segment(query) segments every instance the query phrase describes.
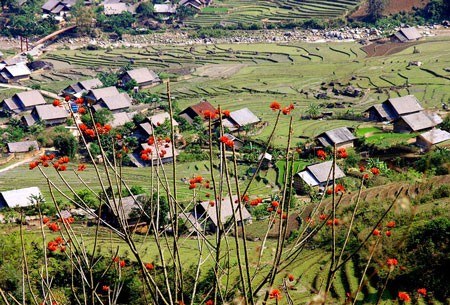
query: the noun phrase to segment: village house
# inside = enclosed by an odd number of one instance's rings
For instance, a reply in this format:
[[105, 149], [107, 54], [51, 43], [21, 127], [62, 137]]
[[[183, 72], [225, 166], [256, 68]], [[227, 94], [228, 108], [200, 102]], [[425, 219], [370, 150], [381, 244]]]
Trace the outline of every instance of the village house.
[[428, 130], [443, 122], [442, 119], [437, 113], [426, 111], [421, 111], [423, 112], [414, 113], [402, 116], [397, 119], [393, 122], [393, 129], [395, 133], [408, 133], [424, 131]]
[[37, 141], [33, 140], [29, 141], [27, 141], [13, 142], [7, 143], [9, 153], [26, 153], [35, 150], [39, 150], [39, 145]]
[[189, 124], [193, 124], [194, 122], [195, 117], [199, 116], [204, 122], [205, 120], [204, 112], [209, 111], [213, 113], [215, 113], [216, 109], [207, 101], [203, 101], [195, 105], [191, 106], [190, 106], [185, 109], [181, 112], [180, 111], [179, 116], [185, 119]]
[[410, 27], [406, 28], [402, 28], [391, 36], [391, 40], [393, 41], [400, 42], [409, 42], [419, 40], [422, 36], [415, 27]]
[[203, 7], [208, 6], [211, 1], [212, 0], [181, 0], [179, 3], [180, 6], [186, 6], [184, 7], [192, 8], [198, 11], [200, 11]]
[[137, 5], [135, 3], [134, 5], [127, 3], [121, 2], [117, 0], [105, 0], [103, 3], [104, 10], [104, 14], [108, 16], [113, 15], [119, 15], [123, 13], [128, 12], [134, 15], [136, 12]]
[[254, 126], [260, 122], [260, 119], [255, 115], [248, 108], [244, 108], [239, 110], [230, 112], [230, 116], [224, 119], [223, 120], [223, 125], [224, 127], [229, 129], [231, 132], [235, 131], [239, 131], [243, 129], [243, 127], [250, 126], [248, 127]]
[[161, 164], [172, 163], [175, 157], [179, 155], [179, 152], [175, 149], [175, 155], [172, 154], [172, 143], [159, 143], [156, 140], [155, 143], [151, 145], [147, 143], [142, 143], [141, 145], [142, 151], [148, 150], [152, 151], [148, 155], [148, 160], [141, 160], [146, 165], [152, 166], [157, 164]]
[[128, 110], [131, 106], [131, 98], [126, 92], [122, 93], [119, 92], [116, 87], [111, 86], [106, 88], [94, 89], [89, 90], [85, 96], [85, 100], [89, 103], [94, 105], [93, 107], [95, 111], [105, 108], [109, 110], [113, 113], [122, 112]]
[[121, 126], [123, 126], [127, 123], [133, 122], [133, 118], [136, 113], [118, 112], [112, 114], [112, 119], [109, 123], [113, 128]]
[[[196, 206], [192, 212], [193, 217], [189, 218], [192, 220], [195, 219], [195, 223], [190, 223], [187, 220], [188, 227], [200, 228], [204, 231], [209, 232], [215, 232], [218, 225], [217, 209], [214, 204], [211, 204], [210, 201], [203, 201]], [[238, 199], [238, 198], [235, 194], [231, 197], [224, 197], [221, 201], [217, 203], [220, 209], [220, 220], [222, 224], [226, 224], [229, 220], [229, 225], [233, 224], [232, 220], [233, 214], [237, 218], [237, 222], [240, 227], [243, 224], [250, 224], [252, 221], [252, 217], [248, 210], [242, 204], [242, 218], [240, 217]]]
[[[306, 194], [310, 188], [320, 191], [324, 191], [328, 185], [333, 185], [333, 174], [332, 169], [333, 165], [333, 161], [326, 161], [324, 162], [315, 164], [307, 166], [304, 170], [294, 175], [294, 188], [298, 194]], [[336, 180], [345, 177], [344, 172], [336, 165], [334, 170], [335, 172], [334, 176]]]
[[85, 93], [92, 89], [99, 88], [103, 86], [102, 82], [98, 79], [88, 79], [90, 80], [86, 80], [78, 82], [69, 86], [62, 90], [62, 95], [67, 96], [79, 98], [80, 97]]
[[17, 64], [15, 65], [8, 65], [3, 67], [0, 71], [0, 82], [4, 83], [8, 83], [19, 82], [19, 81], [29, 79], [31, 72], [28, 67], [24, 64]]
[[262, 170], [266, 170], [269, 168], [273, 166], [272, 163], [273, 156], [271, 154], [267, 153], [261, 153], [258, 157], [258, 161], [260, 162], [262, 158], [261, 167]]
[[22, 119], [23, 123], [27, 126], [31, 126], [35, 124], [35, 123], [39, 121], [43, 121], [47, 127], [48, 126], [57, 125], [66, 123], [68, 116], [67, 110], [63, 107], [56, 107], [51, 104], [47, 104], [43, 105], [39, 105], [33, 110], [30, 115], [25, 115]]
[[116, 198], [116, 205], [113, 200], [109, 200], [109, 204], [102, 205], [101, 218], [107, 223], [114, 227], [121, 227], [120, 219], [126, 221], [126, 225], [128, 228], [145, 226], [148, 224], [148, 220], [143, 212], [143, 208], [145, 204], [146, 200], [148, 200], [147, 196], [143, 195], [138, 195], [134, 196], [129, 196], [120, 198]]
[[449, 147], [450, 145], [450, 133], [444, 130], [442, 130], [437, 128], [428, 131], [417, 136], [415, 144], [425, 151], [429, 151], [432, 147], [438, 144], [440, 144], [439, 146]]
[[164, 15], [171, 15], [176, 14], [177, 9], [177, 5], [169, 3], [165, 3], [163, 4], [154, 4], [154, 13]]
[[371, 121], [383, 122], [385, 121], [390, 122], [397, 119], [401, 116], [422, 111], [423, 109], [416, 97], [413, 95], [409, 95], [401, 97], [395, 98], [391, 98], [381, 104], [374, 105], [365, 111], [368, 115], [368, 119]]
[[42, 105], [46, 104], [46, 102], [40, 91], [36, 90], [28, 91], [21, 92], [14, 94], [11, 98], [3, 100], [1, 104], [1, 108], [2, 112], [9, 114], [18, 114], [24, 111], [28, 111], [32, 110], [35, 106]]
[[244, 145], [245, 144], [244, 141], [238, 138], [231, 134], [227, 133], [225, 133], [224, 136], [228, 138], [230, 140], [234, 142], [234, 149], [237, 151], [239, 151]]
[[48, 0], [41, 7], [43, 14], [49, 15], [53, 15], [61, 18], [65, 18], [69, 13], [72, 6], [76, 4], [77, 0]]
[[136, 81], [137, 85], [140, 89], [144, 88], [148, 88], [162, 83], [159, 77], [154, 71], [147, 68], [138, 68], [140, 69], [135, 69], [125, 72], [121, 78], [122, 85], [125, 86], [128, 82], [132, 80]]
[[340, 127], [342, 128], [337, 128], [323, 133], [319, 135], [316, 139], [319, 145], [321, 145], [324, 147], [330, 146], [338, 148], [347, 148], [354, 147], [354, 143], [357, 138], [353, 134], [347, 127]]
[[0, 192], [0, 209], [7, 208], [20, 208], [32, 206], [37, 202], [32, 198], [42, 198], [42, 193], [38, 187], [30, 187], [26, 188], [12, 190]]

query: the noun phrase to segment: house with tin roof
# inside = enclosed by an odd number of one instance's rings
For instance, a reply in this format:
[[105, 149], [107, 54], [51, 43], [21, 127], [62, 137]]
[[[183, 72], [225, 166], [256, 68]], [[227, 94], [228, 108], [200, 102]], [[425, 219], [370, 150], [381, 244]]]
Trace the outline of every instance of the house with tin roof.
[[66, 96], [77, 97], [81, 97], [83, 93], [87, 93], [89, 90], [102, 87], [103, 86], [102, 82], [98, 79], [94, 78], [96, 79], [90, 79], [78, 82], [69, 86], [62, 90], [62, 94]]
[[17, 64], [9, 66], [8, 65], [3, 67], [0, 71], [0, 82], [4, 83], [8, 83], [19, 82], [19, 81], [29, 79], [31, 72], [28, 67], [24, 64]]
[[131, 4], [118, 1], [104, 1], [103, 4], [104, 10], [104, 14], [108, 16], [115, 15], [119, 15], [123, 13], [128, 12], [134, 15], [136, 12], [137, 4]]
[[158, 14], [167, 15], [171, 15], [176, 14], [177, 9], [177, 5], [168, 3], [163, 3], [165, 4], [154, 4], [154, 13]]
[[368, 115], [369, 120], [381, 122], [385, 121], [390, 122], [399, 118], [400, 116], [419, 112], [423, 110], [423, 109], [416, 97], [413, 95], [409, 95], [401, 97], [395, 98], [391, 98], [381, 104], [374, 105], [365, 111]]
[[[327, 161], [315, 164], [307, 166], [304, 170], [299, 172], [294, 175], [294, 188], [298, 194], [306, 194], [310, 188], [315, 189], [319, 191], [324, 191], [328, 186], [333, 184], [333, 161]], [[340, 169], [338, 165], [335, 165], [334, 172], [335, 181], [346, 176], [342, 170]]]
[[395, 32], [391, 38], [392, 40], [402, 42], [409, 42], [419, 40], [422, 36], [415, 27], [409, 27], [407, 28], [401, 28], [396, 32]]
[[195, 117], [199, 116], [204, 122], [205, 120], [204, 112], [208, 111], [214, 113], [215, 113], [216, 109], [207, 101], [203, 101], [199, 103], [188, 107], [181, 112], [180, 111], [179, 116], [185, 119], [188, 123], [192, 124], [194, 121]]
[[5, 191], [0, 192], [0, 209], [7, 208], [22, 208], [32, 206], [36, 204], [35, 200], [32, 198], [42, 198], [42, 193], [38, 187], [29, 187], [27, 188], [17, 189], [13, 190]]
[[401, 116], [393, 122], [393, 129], [395, 133], [410, 133], [424, 131], [428, 130], [433, 128], [439, 124], [442, 123], [442, 119], [437, 113], [428, 111], [422, 111], [420, 112], [414, 113]]
[[122, 85], [126, 85], [129, 81], [134, 80], [137, 84], [140, 89], [144, 88], [148, 88], [162, 83], [162, 82], [159, 77], [154, 71], [144, 67], [145, 68], [140, 68], [127, 71], [121, 76]]
[[24, 153], [29, 152], [35, 150], [39, 150], [39, 145], [37, 141], [33, 140], [29, 141], [25, 141], [13, 142], [7, 143], [8, 151], [10, 153]]
[[109, 96], [101, 97], [98, 101], [93, 107], [95, 111], [101, 110], [102, 109], [106, 109], [110, 110], [113, 114], [116, 113], [127, 111], [132, 105], [131, 101], [131, 97], [126, 93], [124, 92], [114, 96]]
[[449, 147], [450, 145], [450, 133], [444, 130], [442, 130], [438, 128], [434, 128], [433, 129], [418, 135], [416, 138], [416, 142], [414, 143], [425, 151], [429, 150], [434, 146], [439, 144], [439, 146]]
[[353, 147], [356, 139], [357, 139], [350, 130], [346, 127], [338, 128], [324, 132], [316, 137], [318, 144], [324, 147], [330, 146], [338, 148], [346, 148]]
[[243, 130], [242, 129], [243, 127], [248, 126], [253, 126], [257, 124], [261, 121], [254, 113], [247, 108], [244, 108], [239, 110], [230, 112], [230, 113], [229, 117], [223, 119], [223, 126], [227, 128], [231, 131]]
[[30, 115], [25, 115], [22, 119], [23, 123], [27, 126], [31, 126], [35, 124], [35, 123], [39, 121], [43, 121], [46, 126], [50, 126], [62, 124], [66, 123], [68, 116], [68, 111], [63, 107], [57, 107], [50, 104], [43, 105], [39, 105], [34, 108]]
[[32, 110], [35, 106], [42, 105], [46, 104], [46, 102], [39, 90], [33, 90], [21, 92], [14, 94], [11, 98], [3, 100], [0, 104], [0, 109], [1, 107], [2, 112], [9, 114], [18, 114], [24, 111], [28, 111]]

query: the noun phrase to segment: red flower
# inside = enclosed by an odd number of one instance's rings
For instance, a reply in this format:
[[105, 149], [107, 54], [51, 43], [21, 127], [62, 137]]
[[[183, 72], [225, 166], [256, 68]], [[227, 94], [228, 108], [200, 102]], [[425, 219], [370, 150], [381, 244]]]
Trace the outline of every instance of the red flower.
[[319, 217], [320, 220], [325, 220], [327, 217], [327, 215], [322, 213]]
[[257, 206], [259, 203], [260, 202], [256, 199], [255, 199], [251, 201], [250, 204], [252, 206]]
[[398, 298], [403, 301], [406, 302], [410, 302], [411, 300], [410, 296], [405, 292], [399, 292], [398, 294]]
[[86, 113], [86, 109], [82, 107], [81, 106], [78, 110], [78, 113], [82, 115]]
[[286, 115], [290, 114], [291, 110], [291, 108], [289, 107], [285, 107], [282, 109], [282, 113], [285, 115]]
[[279, 110], [281, 109], [281, 105], [280, 104], [276, 102], [272, 102], [270, 105], [270, 108], [274, 111]]
[[84, 99], [82, 98], [77, 98], [75, 101], [76, 104], [83, 104], [84, 103]]
[[322, 150], [318, 150], [316, 154], [317, 154], [317, 156], [320, 160], [324, 160], [328, 157], [327, 156], [326, 152]]
[[49, 222], [49, 218], [45, 217], [43, 219], [43, 224], [47, 224]]
[[379, 236], [381, 232], [377, 229], [374, 229], [373, 231], [373, 235], [378, 236]]
[[109, 291], [110, 287], [106, 285], [103, 285], [102, 287], [102, 291], [107, 292]]
[[58, 224], [56, 223], [50, 223], [48, 226], [51, 231], [55, 232], [60, 231], [60, 228]]
[[112, 260], [117, 263], [119, 262], [120, 258], [116, 256], [115, 258], [114, 256]]
[[390, 237], [392, 235], [391, 231], [387, 231], [385, 232], [386, 236]]
[[212, 207], [214, 207], [215, 203], [214, 201], [209, 201], [209, 205]]
[[281, 292], [277, 289], [272, 289], [269, 294], [269, 298], [272, 299], [276, 299], [280, 300], [282, 297]]
[[387, 265], [390, 266], [394, 266], [398, 265], [398, 263], [397, 259], [393, 258], [391, 258], [387, 260]]
[[87, 168], [86, 165], [87, 164], [79, 164], [78, 167], [78, 171], [83, 171]]
[[341, 193], [339, 192], [344, 193], [345, 191], [345, 189], [343, 185], [341, 184], [337, 184], [335, 188], [335, 193]]
[[195, 177], [194, 181], [195, 179], [195, 183], [201, 183], [203, 179], [203, 177], [202, 176], [199, 176]]
[[70, 101], [70, 96], [65, 96], [65, 101]]
[[379, 169], [375, 167], [371, 168], [371, 170], [372, 174], [377, 175], [381, 174], [380, 173]]
[[36, 168], [36, 166], [40, 163], [38, 162], [31, 162], [29, 165], [29, 169], [31, 170], [35, 168]]
[[279, 205], [278, 201], [272, 201], [271, 205], [275, 208], [277, 208]]
[[49, 243], [48, 241], [47, 249], [52, 252], [56, 251], [58, 246], [58, 243], [54, 241], [50, 241]]
[[242, 198], [243, 203], [244, 202], [248, 202], [249, 200], [249, 199], [248, 195], [244, 195]]
[[204, 118], [209, 119], [215, 119], [216, 117], [216, 113], [214, 112], [212, 112], [208, 110], [205, 110], [203, 114]]
[[60, 237], [56, 237], [54, 241], [58, 244], [59, 244], [59, 245], [64, 243], [63, 239]]
[[205, 195], [206, 197], [210, 197], [210, 193], [206, 193]]
[[83, 123], [78, 125], [81, 131], [86, 131], [88, 129], [87, 125], [86, 125]]
[[369, 174], [367, 173], [366, 172], [363, 176], [364, 180], [368, 180], [369, 178]]
[[270, 207], [266, 210], [269, 212], [273, 212], [274, 209], [271, 207]]
[[364, 166], [360, 166], [359, 170], [360, 168], [360, 172], [364, 172], [365, 169]]
[[53, 154], [49, 154], [48, 156], [48, 160], [53, 160], [55, 157], [55, 155]]
[[327, 192], [325, 192], [329, 195], [331, 195], [333, 193], [332, 189], [327, 189]]
[[345, 148], [340, 148], [336, 151], [338, 152], [338, 157], [342, 158], [346, 158], [348, 157], [348, 153], [347, 153]]
[[425, 296], [427, 295], [427, 291], [426, 288], [421, 288], [416, 291], [420, 294], [420, 295]]
[[389, 228], [393, 228], [395, 225], [395, 221], [391, 221], [389, 222], [388, 222], [386, 226]]
[[153, 145], [155, 141], [153, 136], [149, 137], [149, 139], [147, 140], [147, 144], [149, 145]]
[[122, 137], [120, 134], [116, 134], [115, 138], [117, 139], [115, 140], [119, 140], [123, 138]]
[[121, 266], [119, 267], [123, 267], [122, 268], [126, 266], [126, 262], [123, 260], [121, 260], [119, 264]]
[[226, 145], [227, 146], [231, 148], [234, 146], [234, 141], [230, 140], [229, 140], [225, 143]]
[[189, 187], [189, 189], [195, 189], [196, 188], [196, 184], [190, 184]]
[[295, 278], [293, 275], [289, 274], [288, 276], [288, 280], [292, 282], [293, 280], [294, 282]]
[[212, 299], [210, 299], [206, 301], [205, 304], [206, 305], [213, 305], [214, 303]]
[[229, 117], [230, 115], [230, 111], [228, 110], [223, 110], [222, 112], [225, 117]]
[[57, 170], [60, 171], [66, 171], [67, 169], [68, 168], [64, 165], [60, 165]]
[[230, 140], [227, 138], [229, 137], [223, 136], [222, 136], [219, 138], [220, 142], [225, 143]]
[[61, 157], [58, 162], [61, 163], [67, 163], [71, 160], [66, 156], [62, 157]]
[[147, 263], [145, 266], [146, 269], [149, 270], [153, 270], [154, 269], [154, 265], [151, 263]]
[[54, 105], [52, 106], [59, 107], [61, 106], [61, 101], [56, 99], [55, 99], [52, 104]]

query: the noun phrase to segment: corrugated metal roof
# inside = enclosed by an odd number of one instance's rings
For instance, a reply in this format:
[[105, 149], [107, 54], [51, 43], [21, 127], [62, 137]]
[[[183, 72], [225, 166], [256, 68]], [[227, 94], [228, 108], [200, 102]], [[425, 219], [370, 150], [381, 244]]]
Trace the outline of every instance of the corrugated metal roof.
[[17, 153], [26, 152], [30, 151], [30, 149], [36, 150], [39, 149], [39, 143], [38, 145], [37, 141], [22, 141], [20, 142], [15, 142], [7, 143], [8, 147], [8, 151], [11, 153]]
[[103, 97], [100, 99], [107, 107], [110, 111], [121, 109], [128, 108], [131, 106], [131, 102], [129, 97], [126, 93], [122, 93], [114, 96], [107, 96]]
[[40, 105], [36, 106], [36, 112], [40, 119], [46, 121], [50, 120], [67, 118], [68, 114], [67, 110], [63, 107], [56, 107], [51, 104], [47, 104], [45, 105]]
[[240, 127], [260, 122], [260, 119], [255, 115], [248, 108], [244, 108], [239, 110], [231, 112], [230, 114], [230, 118], [237, 123]]
[[446, 131], [439, 129], [433, 129], [431, 130], [426, 132], [419, 135], [420, 136], [417, 136], [422, 138], [428, 142], [434, 145], [445, 141], [450, 140], [450, 133]]
[[402, 120], [410, 127], [412, 131], [418, 131], [434, 127], [442, 122], [442, 119], [435, 113], [420, 112], [416, 113], [410, 114], [402, 116], [397, 120]]
[[[315, 180], [319, 183], [323, 183], [327, 181], [328, 176], [333, 165], [333, 161], [326, 161], [324, 162], [315, 164], [307, 166], [305, 170], [299, 173], [300, 178], [303, 174], [308, 179], [310, 179], [309, 176], [315, 178], [313, 180], [309, 180], [311, 184]], [[336, 164], [335, 173], [335, 179], [337, 179], [345, 177], [345, 175], [343, 171]], [[307, 172], [309, 171], [309, 175], [310, 176], [301, 173]], [[333, 176], [331, 172], [330, 179], [331, 182], [333, 177]]]
[[124, 112], [121, 112], [117, 113], [113, 113], [112, 116], [113, 118], [111, 122], [110, 123], [111, 126], [114, 127], [122, 126], [129, 122], [132, 122], [132, 116], [128, 113]]
[[423, 110], [423, 109], [416, 97], [413, 95], [408, 95], [401, 97], [388, 99], [385, 103], [390, 105], [395, 111], [397, 116], [393, 119], [395, 119], [399, 116], [406, 114], [417, 112]]
[[28, 187], [30, 188], [16, 189], [17, 190], [4, 191], [0, 193], [0, 208], [4, 208], [7, 207], [11, 208], [20, 207], [25, 207], [30, 206], [34, 204], [30, 197], [33, 196], [42, 196], [40, 189], [37, 187]]
[[[346, 142], [355, 140], [356, 138], [350, 131], [347, 127], [341, 127], [326, 132], [322, 134], [322, 138], [324, 134], [328, 139], [324, 139], [324, 143], [330, 143], [331, 140], [331, 145], [338, 144]], [[327, 140], [329, 139], [330, 141]], [[327, 146], [329, 145], [324, 145]]]
[[16, 96], [20, 101], [24, 106], [25, 107], [29, 107], [46, 104], [46, 102], [39, 90], [34, 90], [30, 91], [27, 91], [16, 93], [15, 97], [13, 97], [13, 100]]
[[24, 76], [32, 74], [31, 73], [31, 72], [25, 64], [15, 64], [17, 65], [7, 66], [4, 69], [14, 77]]
[[113, 96], [117, 96], [120, 94], [116, 87], [112, 86], [109, 87], [96, 89], [92, 89], [89, 91], [89, 95], [91, 95], [97, 100], [101, 99], [101, 98]]
[[[239, 210], [239, 206], [236, 202], [238, 198], [236, 195], [233, 195], [230, 200], [230, 197], [225, 197], [222, 201], [218, 202], [221, 212], [221, 222], [224, 223], [231, 217], [235, 214], [238, 221], [244, 220], [251, 219], [251, 215], [246, 208], [242, 204], [242, 220], [240, 217]], [[200, 204], [204, 209], [206, 211], [207, 217], [209, 217], [216, 227], [218, 224], [217, 210], [215, 206], [210, 206], [209, 201], [205, 201], [200, 203]]]
[[59, 0], [49, 0], [43, 4], [41, 8], [46, 11], [50, 11], [57, 6], [60, 2]]
[[401, 28], [400, 31], [408, 40], [414, 40], [418, 39], [422, 37], [420, 33], [419, 33], [415, 27], [410, 27], [406, 28]]
[[154, 71], [150, 70], [147, 68], [141, 68], [132, 70], [126, 72], [129, 76], [130, 78], [134, 80], [139, 84], [141, 84], [147, 82], [151, 82], [160, 81], [159, 77], [158, 76]]

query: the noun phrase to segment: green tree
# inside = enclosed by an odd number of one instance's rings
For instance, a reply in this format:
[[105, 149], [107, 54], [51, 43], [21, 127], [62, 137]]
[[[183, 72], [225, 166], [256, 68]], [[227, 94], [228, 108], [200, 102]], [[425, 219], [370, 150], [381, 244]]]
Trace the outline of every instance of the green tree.
[[77, 32], [80, 34], [86, 34], [90, 33], [93, 19], [94, 19], [95, 15], [91, 6], [86, 6], [82, 0], [77, 0], [76, 4], [71, 8], [71, 15], [77, 27]]
[[308, 107], [306, 111], [306, 115], [307, 113], [311, 118], [315, 118], [319, 116], [320, 110], [320, 109], [319, 105], [312, 103], [308, 106]]
[[383, 16], [383, 13], [386, 5], [386, 1], [384, 0], [368, 0], [368, 6], [367, 11], [370, 18], [375, 21]]
[[55, 136], [53, 141], [54, 143], [55, 148], [59, 150], [62, 155], [65, 155], [71, 158], [74, 158], [78, 150], [78, 143], [76, 137], [69, 133], [62, 133]]
[[154, 11], [154, 7], [152, 3], [153, 2], [144, 2], [140, 3], [136, 10], [136, 12], [139, 16], [141, 18], [149, 18], [153, 16]]
[[96, 75], [96, 76], [102, 83], [105, 87], [116, 86], [118, 82], [118, 76], [116, 73], [108, 72], [101, 72]]

